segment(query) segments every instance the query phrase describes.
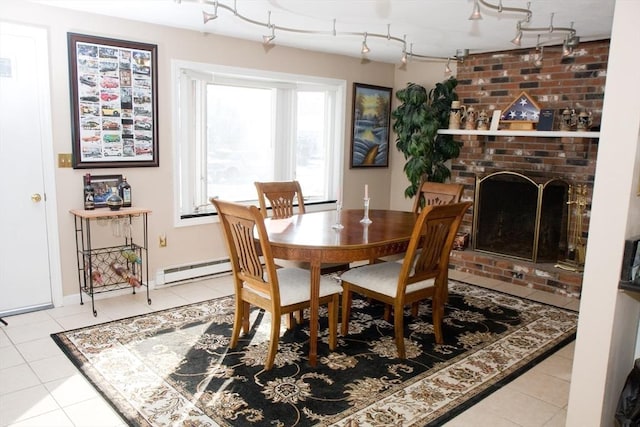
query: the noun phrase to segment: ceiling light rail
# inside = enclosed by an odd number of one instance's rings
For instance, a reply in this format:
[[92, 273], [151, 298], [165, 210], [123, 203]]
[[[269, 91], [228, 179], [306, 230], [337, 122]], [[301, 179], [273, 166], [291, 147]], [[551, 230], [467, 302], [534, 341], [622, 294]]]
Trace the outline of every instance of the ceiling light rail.
[[[502, 0], [496, 5], [492, 4], [485, 0], [474, 0], [474, 5], [469, 20], [479, 20], [483, 19], [480, 6], [496, 11], [500, 14], [506, 12], [525, 15], [517, 21], [516, 28], [516, 35], [510, 42], [517, 46], [521, 46], [522, 36], [527, 32], [538, 33], [538, 41], [540, 33], [545, 33], [552, 34], [560, 32], [566, 33], [563, 45], [563, 55], [567, 55], [573, 52], [573, 49], [578, 46], [580, 39], [577, 35], [572, 22], [570, 27], [554, 27], [553, 22], [554, 14], [552, 13], [550, 19], [550, 23], [548, 27], [530, 27], [525, 24], [531, 23], [532, 13], [530, 9], [531, 2], [527, 3], [527, 8], [507, 7], [503, 5]], [[539, 40], [537, 47], [540, 47]]]
[[445, 57], [440, 57], [420, 54], [413, 52], [413, 44], [408, 51], [407, 47], [406, 34], [402, 37], [393, 36], [390, 32], [390, 24], [387, 25], [387, 34], [364, 32], [336, 31], [336, 19], [333, 20], [333, 26], [331, 30], [324, 30], [306, 29], [280, 26], [271, 22], [271, 13], [269, 10], [267, 22], [261, 21], [250, 18], [238, 12], [236, 1], [233, 2], [233, 7], [218, 1], [204, 0], [174, 0], [177, 4], [184, 3], [195, 3], [211, 7], [213, 7], [213, 12], [203, 11], [203, 21], [205, 24], [219, 17], [218, 10], [225, 10], [231, 13], [237, 18], [249, 24], [265, 28], [271, 33], [263, 36], [263, 43], [266, 45], [274, 42], [278, 32], [282, 32], [302, 34], [337, 36], [353, 36], [362, 38], [361, 52], [364, 56], [371, 51], [367, 44], [367, 40], [373, 38], [383, 39], [401, 44], [401, 51], [400, 62], [405, 65], [410, 59], [423, 60], [435, 60], [439, 61], [452, 60], [458, 60], [457, 56]]

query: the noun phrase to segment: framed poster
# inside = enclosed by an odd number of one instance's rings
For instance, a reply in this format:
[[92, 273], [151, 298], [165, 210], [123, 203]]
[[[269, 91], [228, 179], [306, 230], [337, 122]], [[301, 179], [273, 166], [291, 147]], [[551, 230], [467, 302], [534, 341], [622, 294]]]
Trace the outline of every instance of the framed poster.
[[388, 167], [392, 88], [368, 85], [354, 82], [353, 99], [353, 109], [352, 113], [353, 121], [351, 145], [351, 168], [376, 167]]
[[157, 46], [148, 44], [68, 33], [68, 44], [72, 114], [73, 168], [97, 168], [159, 166], [157, 119]]

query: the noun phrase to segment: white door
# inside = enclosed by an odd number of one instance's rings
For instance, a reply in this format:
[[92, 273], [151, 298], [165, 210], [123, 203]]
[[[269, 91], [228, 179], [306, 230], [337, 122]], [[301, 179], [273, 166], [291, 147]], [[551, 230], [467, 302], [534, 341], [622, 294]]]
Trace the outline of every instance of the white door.
[[[53, 165], [51, 126], [51, 114], [47, 42], [47, 34], [45, 29], [0, 22], [0, 201], [0, 317], [53, 306], [52, 273], [51, 263], [59, 260], [55, 251], [51, 257], [51, 232], [57, 233], [57, 225], [53, 221], [55, 208], [52, 171]], [[50, 189], [48, 202], [46, 189]]]

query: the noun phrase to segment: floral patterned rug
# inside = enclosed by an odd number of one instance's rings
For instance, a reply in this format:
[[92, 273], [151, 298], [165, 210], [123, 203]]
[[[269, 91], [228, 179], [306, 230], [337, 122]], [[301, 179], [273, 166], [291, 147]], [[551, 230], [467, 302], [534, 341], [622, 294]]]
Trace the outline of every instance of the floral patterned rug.
[[253, 311], [253, 329], [234, 350], [228, 349], [234, 308], [232, 296], [51, 335], [58, 345], [130, 425], [153, 426], [181, 425], [188, 426], [411, 426], [440, 425], [575, 338], [578, 314], [574, 312], [462, 283], [450, 281], [450, 296], [444, 323], [445, 344], [435, 345], [429, 302], [422, 303], [417, 319], [405, 312], [407, 360], [397, 359], [392, 325], [382, 320], [383, 306], [354, 298], [349, 336], [339, 338], [339, 345], [335, 352], [328, 352], [325, 308], [321, 308], [321, 330], [317, 368], [311, 368], [307, 361], [308, 331], [305, 324], [283, 334], [273, 369], [265, 372], [262, 365], [267, 351], [270, 316], [258, 310]]

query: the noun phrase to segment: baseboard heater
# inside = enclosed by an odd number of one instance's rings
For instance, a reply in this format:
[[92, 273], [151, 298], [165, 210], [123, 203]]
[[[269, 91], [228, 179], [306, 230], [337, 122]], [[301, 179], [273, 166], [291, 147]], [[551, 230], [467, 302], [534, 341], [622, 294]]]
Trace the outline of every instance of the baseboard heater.
[[173, 285], [192, 280], [199, 279], [211, 276], [226, 274], [231, 272], [231, 266], [229, 258], [222, 258], [220, 259], [190, 264], [174, 267], [168, 267], [157, 271], [155, 283], [156, 287]]

